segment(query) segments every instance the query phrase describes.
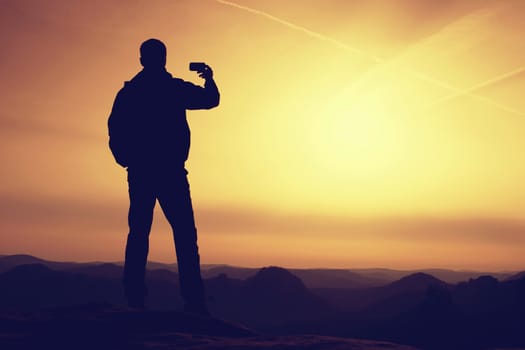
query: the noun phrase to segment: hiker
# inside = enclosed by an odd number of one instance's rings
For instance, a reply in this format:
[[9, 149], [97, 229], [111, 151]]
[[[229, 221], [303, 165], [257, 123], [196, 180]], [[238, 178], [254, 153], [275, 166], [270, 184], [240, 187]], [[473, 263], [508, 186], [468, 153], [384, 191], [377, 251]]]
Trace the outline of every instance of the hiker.
[[159, 39], [148, 39], [140, 47], [140, 63], [144, 68], [123, 86], [117, 95], [108, 122], [110, 148], [118, 164], [127, 168], [130, 204], [128, 219], [129, 229], [125, 254], [124, 279], [125, 293], [130, 307], [142, 308], [147, 291], [145, 283], [145, 271], [147, 260], [150, 228], [152, 224], [154, 207], [157, 200], [173, 230], [177, 259], [181, 292], [185, 311], [204, 315], [208, 314], [201, 275], [196, 230], [185, 161], [188, 157], [190, 146], [190, 131], [186, 117], [186, 110], [215, 108], [219, 103], [219, 91], [214, 81], [212, 68], [202, 63], [191, 66], [204, 80], [204, 87], [174, 77], [165, 69], [167, 48]]

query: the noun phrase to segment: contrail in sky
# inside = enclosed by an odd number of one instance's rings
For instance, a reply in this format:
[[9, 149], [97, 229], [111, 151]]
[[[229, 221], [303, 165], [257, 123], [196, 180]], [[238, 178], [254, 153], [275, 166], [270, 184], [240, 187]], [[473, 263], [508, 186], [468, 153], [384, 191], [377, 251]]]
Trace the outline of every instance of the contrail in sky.
[[[460, 97], [467, 95], [473, 96], [477, 98], [483, 98], [477, 95], [472, 95], [477, 91], [518, 75], [525, 72], [525, 65], [516, 69], [485, 81], [481, 83], [475, 85], [469, 88], [458, 92], [444, 97], [432, 103], [429, 107], [433, 107], [434, 106], [454, 99]], [[508, 109], [509, 112], [525, 116], [525, 113], [513, 109], [509, 109], [507, 106], [498, 105], [499, 108], [503, 108]], [[485, 100], [485, 102], [493, 103], [493, 100]]]
[[225, 0], [214, 0], [217, 2], [229, 6], [233, 7], [261, 16], [286, 26], [292, 29], [303, 32], [309, 36], [313, 37], [332, 44], [335, 46], [352, 53], [366, 57], [374, 62], [378, 63], [382, 63], [385, 61], [380, 58], [374, 55], [369, 54], [357, 48], [353, 47], [333, 38], [327, 36], [295, 24], [274, 16], [265, 12]]
[[[304, 33], [307, 35], [332, 44], [344, 50], [367, 58], [376, 63], [387, 63], [387, 60], [378, 56], [369, 53], [330, 37], [272, 15], [266, 12], [225, 0], [214, 0], [218, 3], [252, 13], [256, 15], [261, 16], [290, 28]], [[421, 80], [454, 92], [454, 93], [440, 100], [436, 103], [432, 105], [446, 101], [459, 96], [469, 96], [498, 108], [504, 111], [522, 116], [525, 116], [525, 113], [516, 110], [501, 104], [488, 98], [474, 94], [476, 90], [480, 89], [479, 84], [467, 90], [455, 87], [447, 83], [422, 73], [409, 69], [405, 69], [417, 78]], [[495, 83], [492, 78], [490, 83]]]

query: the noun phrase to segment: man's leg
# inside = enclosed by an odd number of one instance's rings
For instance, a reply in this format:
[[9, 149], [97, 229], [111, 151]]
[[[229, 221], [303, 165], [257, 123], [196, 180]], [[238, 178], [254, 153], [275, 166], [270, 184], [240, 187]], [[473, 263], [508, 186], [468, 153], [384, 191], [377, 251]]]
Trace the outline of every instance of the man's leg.
[[149, 235], [151, 228], [156, 197], [152, 182], [147, 173], [131, 169], [128, 169], [128, 178], [130, 205], [128, 217], [129, 231], [127, 242], [125, 255], [124, 278], [124, 284], [128, 305], [134, 307], [143, 307], [146, 292], [145, 279], [145, 273], [149, 244]]
[[182, 296], [185, 302], [185, 310], [190, 312], [202, 314], [208, 314], [205, 301], [204, 291], [200, 268], [200, 260], [198, 252], [197, 235], [188, 181], [185, 170], [181, 169], [180, 171], [176, 171], [162, 181], [161, 188], [158, 195], [159, 202], [173, 230], [178, 264], [179, 277]]

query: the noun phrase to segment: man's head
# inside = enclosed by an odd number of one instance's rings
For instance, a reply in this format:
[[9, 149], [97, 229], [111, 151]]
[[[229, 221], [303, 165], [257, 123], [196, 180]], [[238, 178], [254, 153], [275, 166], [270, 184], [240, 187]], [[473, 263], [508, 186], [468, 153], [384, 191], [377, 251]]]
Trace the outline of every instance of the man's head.
[[143, 67], [146, 68], [160, 69], [165, 67], [166, 63], [166, 56], [167, 52], [166, 47], [160, 40], [156, 39], [148, 39], [141, 44], [140, 49], [140, 61]]

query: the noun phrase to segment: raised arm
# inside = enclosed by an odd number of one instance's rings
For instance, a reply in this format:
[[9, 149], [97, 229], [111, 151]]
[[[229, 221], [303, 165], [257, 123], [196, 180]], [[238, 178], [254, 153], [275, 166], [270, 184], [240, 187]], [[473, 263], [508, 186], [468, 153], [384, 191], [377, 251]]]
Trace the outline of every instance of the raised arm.
[[216, 84], [213, 78], [213, 71], [207, 64], [204, 71], [199, 72], [199, 76], [205, 80], [204, 87], [193, 84], [189, 82], [181, 81], [182, 93], [184, 97], [185, 105], [186, 109], [192, 110], [201, 109], [210, 109], [219, 105], [220, 95]]

